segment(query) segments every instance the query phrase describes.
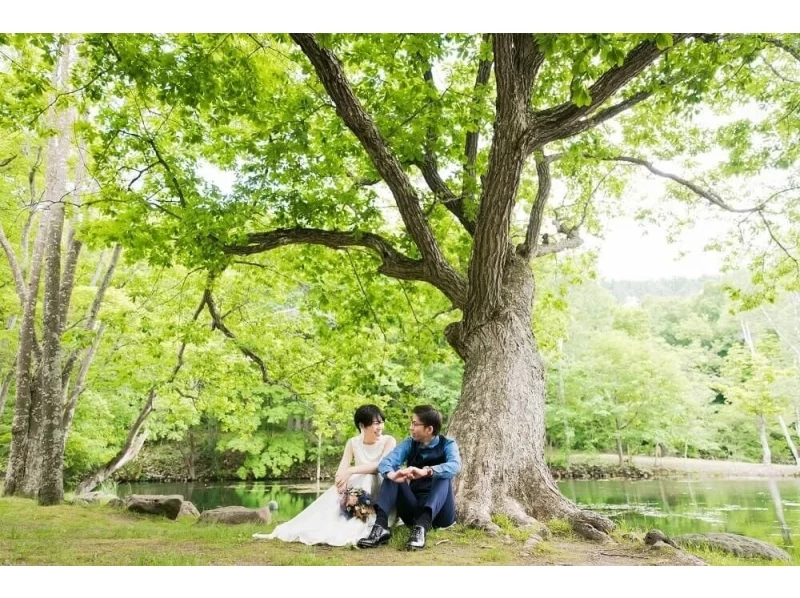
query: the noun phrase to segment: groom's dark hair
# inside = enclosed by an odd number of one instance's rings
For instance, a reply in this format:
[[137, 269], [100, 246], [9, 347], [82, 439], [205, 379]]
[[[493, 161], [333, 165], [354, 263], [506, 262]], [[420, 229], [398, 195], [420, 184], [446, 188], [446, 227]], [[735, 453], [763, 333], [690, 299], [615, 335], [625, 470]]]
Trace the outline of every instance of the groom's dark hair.
[[442, 417], [439, 411], [435, 409], [432, 405], [420, 405], [413, 408], [412, 412], [417, 416], [421, 423], [425, 426], [433, 426], [433, 435], [437, 435], [442, 425]]
[[373, 404], [366, 404], [359, 407], [354, 414], [354, 422], [357, 429], [360, 430], [360, 425], [367, 427], [371, 426], [376, 421], [385, 422], [385, 416], [379, 407]]

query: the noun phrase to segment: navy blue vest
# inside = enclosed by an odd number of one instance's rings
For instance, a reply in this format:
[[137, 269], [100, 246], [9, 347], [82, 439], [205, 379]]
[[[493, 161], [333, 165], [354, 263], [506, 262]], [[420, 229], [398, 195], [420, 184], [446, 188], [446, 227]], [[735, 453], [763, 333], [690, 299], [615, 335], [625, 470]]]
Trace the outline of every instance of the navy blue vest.
[[[411, 450], [407, 459], [407, 465], [420, 468], [442, 464], [447, 461], [445, 450], [445, 436], [439, 435], [439, 443], [434, 447], [425, 451], [421, 451], [422, 444], [412, 440]], [[415, 494], [422, 493], [427, 493], [432, 483], [432, 478], [426, 477], [410, 481], [410, 487]]]

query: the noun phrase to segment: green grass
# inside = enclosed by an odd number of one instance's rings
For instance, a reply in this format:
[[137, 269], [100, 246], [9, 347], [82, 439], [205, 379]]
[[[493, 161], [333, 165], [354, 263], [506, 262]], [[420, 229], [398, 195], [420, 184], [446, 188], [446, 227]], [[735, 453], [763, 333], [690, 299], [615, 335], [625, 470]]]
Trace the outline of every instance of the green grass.
[[571, 526], [568, 521], [560, 519], [552, 519], [545, 524], [555, 537], [572, 537], [574, 534]]
[[[388, 545], [375, 549], [339, 548], [272, 541], [254, 541], [251, 534], [271, 531], [277, 521], [268, 526], [246, 525], [196, 525], [192, 518], [171, 521], [164, 518], [136, 514], [102, 505], [38, 507], [34, 501], [16, 498], [0, 498], [0, 565], [317, 565], [508, 565], [605, 564], [611, 561], [600, 555], [606, 548], [576, 538], [565, 521], [553, 520], [548, 525], [554, 537], [532, 549], [523, 545], [532, 531], [514, 527], [508, 519], [501, 517], [494, 519], [502, 532], [494, 536], [459, 524], [445, 530], [433, 530], [427, 534], [427, 547], [421, 551], [405, 551], [410, 530], [397, 526]], [[613, 550], [624, 555], [635, 555], [630, 564], [645, 564], [664, 555], [653, 555], [640, 543], [622, 540]], [[691, 551], [713, 565], [766, 564], [762, 562], [739, 559], [700, 549]], [[795, 553], [793, 564], [800, 564], [799, 554]], [[637, 530], [619, 530], [618, 542], [624, 532]]]
[[242, 564], [265, 565], [395, 565], [443, 565], [503, 563], [523, 564], [497, 554], [505, 549], [499, 539], [489, 537], [479, 531], [459, 526], [446, 530], [432, 530], [427, 537], [427, 546], [424, 551], [412, 552], [404, 550], [410, 531], [404, 527], [396, 528], [388, 546], [372, 550], [365, 550], [349, 547], [306, 546], [302, 544], [252, 540], [252, 534], [272, 531], [277, 521], [270, 526], [248, 525], [196, 525], [192, 518], [171, 521], [163, 518], [137, 514], [100, 505], [63, 505], [39, 508], [33, 500], [0, 497], [0, 565], [225, 565]]
[[505, 515], [494, 515], [491, 520], [499, 526], [503, 534], [519, 542], [524, 542], [529, 539], [533, 532], [532, 530], [520, 528], [514, 525], [512, 521]]

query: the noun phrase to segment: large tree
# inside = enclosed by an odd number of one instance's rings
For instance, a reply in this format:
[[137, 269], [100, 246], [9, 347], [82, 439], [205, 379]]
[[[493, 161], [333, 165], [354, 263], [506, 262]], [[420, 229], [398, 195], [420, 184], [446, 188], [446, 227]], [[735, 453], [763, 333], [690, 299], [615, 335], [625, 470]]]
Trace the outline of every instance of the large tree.
[[[87, 94], [108, 100], [96, 114], [97, 132], [93, 151], [108, 213], [116, 219], [117, 237], [137, 254], [165, 264], [176, 258], [219, 272], [234, 260], [298, 244], [371, 251], [383, 276], [433, 285], [460, 315], [443, 333], [464, 364], [463, 391], [447, 432], [459, 441], [465, 466], [456, 483], [459, 518], [469, 524], [493, 529], [492, 515], [501, 514], [522, 525], [536, 518], [566, 517], [585, 536], [600, 537], [612, 527], [610, 520], [578, 508], [559, 493], [544, 461], [544, 369], [531, 324], [536, 286], [531, 261], [581, 245], [581, 227], [597, 230], [604, 206], [592, 201], [602, 185], [605, 198], [621, 195], [627, 173], [635, 167], [667, 180], [684, 203], [700, 200], [723, 210], [751, 215], [773, 234], [765, 197], [743, 208], [709, 188], [724, 172], [695, 181], [658, 167], [652, 160], [699, 154], [708, 147], [707, 131], [690, 123], [703, 104], [723, 110], [752, 97], [777, 107], [785, 80], [770, 79], [769, 69], [794, 68], [797, 38], [692, 34], [622, 35], [497, 34], [493, 35], [290, 35], [88, 36], [85, 49]], [[794, 156], [781, 151], [746, 162], [736, 174], [749, 175], [776, 165], [794, 164]], [[209, 165], [235, 173], [235, 184], [229, 194], [203, 179]], [[749, 144], [756, 133], [785, 142], [782, 130], [765, 127], [732, 137], [731, 152]], [[548, 207], [554, 172], [564, 182], [566, 201]]]

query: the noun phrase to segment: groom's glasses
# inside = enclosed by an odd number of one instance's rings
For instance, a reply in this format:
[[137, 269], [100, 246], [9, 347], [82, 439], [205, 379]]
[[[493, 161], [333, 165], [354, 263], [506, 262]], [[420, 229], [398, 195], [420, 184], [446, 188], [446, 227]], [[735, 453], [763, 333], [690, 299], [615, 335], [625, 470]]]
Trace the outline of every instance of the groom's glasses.
[[426, 425], [420, 422], [415, 422], [412, 420], [410, 424], [410, 427], [415, 428], [413, 427], [422, 426]]

